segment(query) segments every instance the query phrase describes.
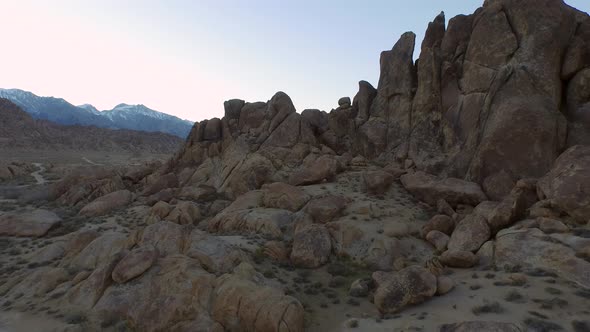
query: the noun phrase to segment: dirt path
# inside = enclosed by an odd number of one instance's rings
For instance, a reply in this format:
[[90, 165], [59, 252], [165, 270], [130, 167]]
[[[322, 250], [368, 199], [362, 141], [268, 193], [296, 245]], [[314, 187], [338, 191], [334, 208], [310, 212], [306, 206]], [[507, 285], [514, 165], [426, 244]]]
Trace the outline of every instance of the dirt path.
[[40, 163], [32, 163], [39, 169], [31, 173], [31, 177], [32, 175], [40, 186], [40, 184], [44, 184], [48, 181], [40, 174], [46, 170], [46, 168]]
[[101, 166], [103, 166], [103, 164], [97, 163], [94, 162], [85, 157], [82, 157], [83, 160], [92, 165]]

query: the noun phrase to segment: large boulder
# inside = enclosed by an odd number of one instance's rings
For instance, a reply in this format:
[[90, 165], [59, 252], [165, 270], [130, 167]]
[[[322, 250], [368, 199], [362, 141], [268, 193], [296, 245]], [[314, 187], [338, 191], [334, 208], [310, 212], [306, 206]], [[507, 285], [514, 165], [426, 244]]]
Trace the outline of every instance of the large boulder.
[[103, 215], [108, 213], [114, 210], [119, 209], [127, 205], [131, 202], [133, 198], [133, 194], [128, 190], [120, 190], [100, 197], [96, 199], [82, 208], [79, 213], [81, 215], [92, 217]]
[[421, 303], [435, 295], [437, 288], [437, 277], [425, 268], [417, 266], [411, 266], [396, 272], [385, 275], [381, 272], [375, 272], [373, 278], [378, 285], [374, 297], [374, 302], [380, 312], [385, 313], [394, 313], [398, 312], [408, 305]]
[[400, 179], [404, 187], [417, 198], [431, 205], [436, 205], [439, 199], [443, 199], [452, 205], [463, 204], [476, 205], [487, 199], [480, 186], [476, 183], [454, 178], [438, 179], [433, 175], [420, 171], [415, 172], [402, 175]]
[[283, 331], [300, 332], [304, 331], [304, 309], [300, 302], [293, 297], [284, 295], [281, 291], [263, 284], [253, 267], [248, 264], [244, 263], [237, 267], [232, 274], [225, 274], [216, 280], [216, 286], [212, 295], [211, 314], [214, 319], [223, 325], [226, 330], [235, 331], [246, 329], [254, 331]]
[[217, 196], [216, 188], [208, 185], [201, 184], [197, 186], [186, 186], [181, 189], [177, 196], [178, 198], [200, 202], [205, 202], [214, 200]]
[[366, 192], [373, 194], [384, 194], [389, 188], [394, 181], [394, 177], [390, 173], [383, 171], [368, 171], [362, 173], [362, 186]]
[[306, 205], [305, 210], [313, 219], [316, 223], [326, 223], [331, 221], [335, 218], [338, 217], [345, 208], [348, 201], [344, 196], [338, 196], [332, 195], [313, 199]]
[[199, 221], [201, 217], [201, 210], [198, 205], [190, 201], [182, 201], [177, 204], [172, 211], [163, 219], [169, 221], [183, 225], [189, 225]]
[[445, 215], [435, 215], [422, 227], [421, 232], [422, 237], [426, 237], [428, 233], [434, 230], [441, 232], [447, 235], [451, 235], [455, 227], [455, 223], [449, 216]]
[[434, 246], [437, 250], [441, 252], [445, 250], [448, 244], [449, 238], [449, 236], [441, 232], [436, 230], [431, 230], [433, 231], [428, 232], [425, 238], [428, 242]]
[[327, 229], [322, 225], [312, 224], [299, 229], [294, 235], [292, 252], [290, 257], [294, 265], [307, 268], [316, 268], [326, 263], [331, 253], [332, 248], [330, 235]]
[[159, 201], [155, 205], [154, 204], [150, 210], [150, 215], [158, 217], [160, 219], [162, 219], [166, 217], [172, 211], [173, 207], [169, 204], [168, 203], [163, 201]]
[[323, 155], [317, 159], [308, 167], [304, 167], [293, 173], [289, 179], [289, 183], [293, 185], [305, 185], [319, 183], [325, 180], [329, 180], [334, 177], [337, 173], [339, 165], [336, 159], [329, 155]]
[[212, 232], [250, 234], [256, 234], [272, 238], [281, 239], [292, 234], [293, 228], [293, 214], [291, 211], [271, 208], [254, 208], [254, 205], [237, 209], [236, 200], [234, 203], [211, 219], [208, 225], [208, 230]]
[[197, 259], [206, 270], [213, 273], [226, 273], [231, 271], [236, 266], [248, 259], [246, 254], [231, 245], [221, 237], [211, 235], [195, 228], [191, 233], [186, 250], [186, 255], [192, 258]]
[[510, 226], [515, 222], [525, 217], [527, 209], [533, 205], [537, 201], [536, 186], [536, 181], [531, 179], [521, 179], [516, 184], [509, 194], [503, 198], [500, 202], [495, 202], [487, 201], [483, 202], [476, 207], [475, 212], [486, 219], [493, 235], [502, 229]]
[[552, 205], [566, 213], [581, 222], [585, 223], [590, 220], [590, 146], [578, 146], [569, 147], [555, 162], [551, 171], [538, 181], [538, 191], [541, 199], [547, 199], [551, 200]]
[[62, 219], [54, 213], [50, 211], [41, 209], [37, 209], [33, 210], [25, 211], [6, 212], [0, 215], [0, 235], [8, 236], [37, 237], [45, 235], [51, 228], [59, 224]]
[[490, 239], [491, 235], [490, 229], [485, 219], [479, 215], [475, 214], [471, 214], [463, 219], [457, 226], [453, 232], [448, 243], [449, 250], [470, 251], [477, 251], [483, 243]]
[[123, 180], [129, 180], [134, 183], [138, 183], [139, 182], [154, 171], [161, 163], [156, 162], [154, 163], [150, 163], [141, 165], [138, 167], [133, 167], [127, 170], [123, 176]]
[[478, 257], [473, 253], [469, 251], [453, 250], [447, 250], [440, 255], [440, 260], [444, 265], [452, 267], [461, 268], [469, 268], [473, 266], [478, 263]]
[[168, 173], [157, 177], [149, 184], [145, 188], [142, 193], [143, 196], [149, 196], [157, 193], [165, 189], [170, 188], [177, 188], [179, 185], [178, 177], [173, 173]]

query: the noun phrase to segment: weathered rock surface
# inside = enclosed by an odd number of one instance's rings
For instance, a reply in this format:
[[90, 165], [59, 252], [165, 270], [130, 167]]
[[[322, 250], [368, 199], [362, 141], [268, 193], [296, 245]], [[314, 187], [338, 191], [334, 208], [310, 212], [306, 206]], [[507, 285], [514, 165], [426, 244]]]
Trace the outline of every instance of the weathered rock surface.
[[408, 305], [421, 303], [435, 295], [437, 288], [437, 278], [427, 270], [421, 267], [415, 266], [410, 266], [398, 272], [388, 274], [384, 277], [373, 277], [379, 287], [375, 290], [374, 302], [381, 313], [394, 313], [399, 311]]
[[173, 173], [169, 173], [160, 176], [154, 179], [152, 183], [147, 186], [142, 193], [145, 196], [149, 196], [157, 193], [165, 189], [170, 188], [178, 188], [179, 184], [177, 176]]
[[436, 230], [432, 230], [426, 235], [425, 239], [431, 244], [439, 251], [443, 251], [447, 248], [450, 237], [444, 233], [441, 232]]
[[475, 251], [479, 249], [483, 243], [490, 239], [491, 233], [488, 224], [484, 218], [476, 214], [471, 214], [462, 220], [457, 226], [453, 232], [448, 243], [449, 250], [470, 251]]
[[449, 216], [445, 215], [435, 215], [422, 227], [421, 232], [422, 236], [425, 238], [427, 234], [431, 231], [435, 230], [443, 233], [447, 235], [451, 235], [455, 227], [455, 223]]
[[131, 202], [133, 198], [133, 194], [128, 190], [122, 190], [113, 192], [98, 198], [83, 207], [80, 211], [80, 215], [91, 216], [91, 217], [103, 215], [116, 209], [122, 208], [127, 205]]
[[272, 238], [281, 239], [292, 234], [294, 226], [293, 213], [287, 210], [262, 208], [252, 209], [244, 208], [246, 209], [232, 210], [236, 207], [232, 204], [227, 208], [212, 219], [209, 223], [208, 230], [212, 232], [248, 234], [260, 234]]
[[168, 203], [163, 201], [159, 201], [155, 205], [154, 204], [150, 210], [150, 214], [158, 217], [160, 220], [166, 217], [171, 212], [173, 208]]
[[328, 231], [324, 226], [315, 224], [313, 225], [309, 225], [298, 230], [294, 235], [292, 252], [290, 257], [294, 265], [309, 268], [316, 268], [326, 263], [331, 253], [332, 248], [330, 235]]
[[[70, 266], [75, 270], [92, 270], [104, 265], [125, 250], [129, 248], [130, 245], [127, 240], [127, 236], [121, 233], [115, 232], [106, 232], [90, 241], [87, 245], [84, 241], [80, 241], [79, 253], [74, 257], [70, 263]], [[83, 236], [91, 238], [95, 235], [89, 234]]]
[[223, 325], [225, 329], [238, 330], [245, 328], [258, 331], [291, 331], [295, 332], [304, 330], [304, 312], [303, 307], [296, 299], [285, 295], [273, 288], [263, 285], [258, 279], [253, 268], [246, 264], [241, 264], [233, 274], [227, 274], [219, 278], [216, 282], [216, 287], [213, 294], [212, 311], [212, 317]]
[[[148, 331], [164, 330], [179, 322], [197, 320], [203, 322], [208, 321], [209, 315], [207, 311], [215, 282], [215, 277], [202, 269], [198, 261], [181, 255], [171, 255], [157, 260], [156, 265], [132, 282], [121, 284], [115, 284], [105, 289], [103, 294], [94, 306], [93, 311], [106, 320], [112, 319], [127, 320], [133, 328]], [[210, 330], [220, 329], [219, 323], [211, 322]], [[80, 284], [80, 285], [88, 284], [88, 279]]]
[[338, 217], [345, 208], [348, 201], [345, 197], [331, 195], [319, 198], [315, 198], [310, 201], [305, 208], [305, 210], [313, 219], [317, 223], [326, 223], [331, 221], [335, 218]]
[[310, 166], [302, 168], [298, 171], [294, 172], [290, 178], [289, 183], [296, 185], [305, 185], [319, 183], [325, 180], [329, 180], [336, 175], [339, 167], [337, 161], [332, 156], [324, 155], [315, 160]]
[[263, 203], [265, 207], [289, 210], [295, 212], [302, 208], [310, 198], [302, 189], [285, 183], [274, 183], [263, 186], [262, 189], [264, 193], [263, 198]]
[[362, 184], [366, 191], [373, 194], [383, 194], [388, 190], [394, 179], [394, 176], [387, 172], [383, 171], [369, 171], [363, 173], [362, 178], [363, 183]]
[[144, 229], [138, 242], [139, 246], [146, 245], [152, 245], [158, 252], [161, 256], [177, 254], [183, 252], [188, 235], [185, 227], [168, 221], [162, 221], [148, 226]]
[[172, 222], [183, 225], [189, 225], [193, 224], [198, 223], [201, 217], [201, 211], [198, 205], [190, 201], [184, 201], [176, 203], [176, 205], [171, 211], [164, 219], [164, 220]]
[[539, 226], [539, 229], [546, 233], [564, 233], [569, 231], [569, 229], [564, 223], [560, 221], [555, 219], [545, 218], [539, 218], [538, 222]]
[[247, 256], [239, 249], [235, 248], [219, 237], [212, 236], [195, 228], [191, 233], [189, 240], [188, 238], [189, 243], [186, 249], [186, 255], [190, 257], [198, 260], [207, 271], [217, 273], [227, 273], [232, 271], [234, 267], [248, 260]]
[[464, 204], [475, 205], [487, 199], [481, 188], [478, 184], [454, 178], [437, 179], [435, 176], [419, 171], [418, 172], [410, 173], [403, 175], [400, 179], [405, 188], [415, 196], [425, 202], [432, 205], [436, 205], [439, 199], [445, 199], [450, 205]]
[[498, 233], [496, 237], [495, 256], [495, 261], [497, 265], [502, 266], [506, 264], [513, 266], [518, 265], [525, 268], [542, 268], [554, 272], [562, 277], [578, 283], [584, 287], [590, 287], [590, 263], [581, 258], [576, 257], [576, 252], [571, 248], [565, 245], [552, 241], [540, 230], [535, 228], [518, 230], [508, 228]]
[[444, 264], [451, 267], [464, 268], [468, 268], [473, 266], [478, 263], [478, 257], [470, 251], [452, 250], [446, 250], [440, 257], [440, 261]]
[[112, 273], [112, 279], [116, 282], [120, 284], [124, 283], [140, 275], [150, 268], [158, 257], [158, 252], [151, 246], [136, 248], [130, 252], [117, 263]]
[[553, 206], [557, 207], [571, 216], [584, 223], [590, 220], [590, 146], [573, 146], [565, 152], [556, 160], [555, 164], [549, 173], [539, 180], [538, 187], [539, 193], [542, 199], [550, 199]]
[[51, 211], [40, 209], [29, 211], [23, 211], [7, 212], [0, 214], [0, 235], [11, 236], [34, 237], [43, 236], [53, 227], [57, 225], [61, 222], [61, 218]]

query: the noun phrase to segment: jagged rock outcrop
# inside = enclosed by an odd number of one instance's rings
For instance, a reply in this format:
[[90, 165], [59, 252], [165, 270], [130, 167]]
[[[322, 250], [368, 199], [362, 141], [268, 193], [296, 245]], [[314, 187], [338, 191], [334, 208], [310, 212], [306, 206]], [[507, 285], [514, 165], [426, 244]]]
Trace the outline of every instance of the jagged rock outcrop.
[[[590, 100], [587, 83], [590, 76], [588, 66], [590, 18], [560, 1], [544, 0], [540, 3], [533, 1], [496, 0], [487, 2], [473, 14], [453, 17], [446, 26], [444, 12], [437, 16], [426, 30], [418, 61], [414, 62], [415, 35], [409, 32], [402, 35], [392, 50], [381, 53], [379, 82], [376, 90], [366, 81], [359, 82], [359, 91], [351, 104], [344, 97], [337, 108], [328, 113], [317, 110], [305, 110], [301, 115], [297, 114], [288, 96], [280, 91], [267, 102], [247, 103], [238, 99], [225, 102], [225, 117], [196, 123], [185, 147], [172, 166], [192, 164], [197, 170], [189, 183], [206, 183], [236, 195], [270, 182], [285, 181], [295, 169], [322, 154], [325, 146], [337, 154], [361, 155], [374, 160], [411, 160], [419, 170], [481, 183], [493, 199], [500, 200], [518, 179], [542, 176], [550, 170], [554, 161], [565, 148], [574, 144], [590, 144], [588, 109]], [[335, 170], [329, 174], [289, 181], [293, 184], [314, 183], [334, 174]]]

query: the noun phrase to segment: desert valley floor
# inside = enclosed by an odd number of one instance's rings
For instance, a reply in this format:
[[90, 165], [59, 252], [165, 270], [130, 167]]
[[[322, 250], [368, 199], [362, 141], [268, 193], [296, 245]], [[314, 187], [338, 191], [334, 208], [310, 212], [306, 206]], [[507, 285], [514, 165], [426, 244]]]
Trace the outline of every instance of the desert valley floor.
[[[242, 235], [238, 234], [211, 235], [224, 244], [224, 254], [231, 255], [236, 251], [269, 286], [277, 288], [299, 300], [305, 311], [305, 329], [311, 331], [434, 331], [441, 325], [461, 321], [491, 321], [510, 322], [531, 327], [531, 331], [553, 331], [564, 330], [587, 331], [590, 326], [590, 291], [549, 271], [523, 268], [515, 265], [498, 266], [490, 262], [480, 262], [481, 266], [471, 269], [461, 269], [439, 266], [432, 267], [450, 279], [449, 289], [422, 304], [408, 307], [396, 314], [381, 314], [375, 306], [369, 288], [354, 290], [355, 281], [370, 284], [372, 270], [350, 258], [331, 258], [327, 264], [317, 269], [295, 268], [273, 243], [272, 236], [261, 230], [261, 234]], [[0, 277], [0, 331], [58, 331], [121, 330], [133, 329], [124, 321], [98, 321], [88, 312], [64, 305], [72, 288], [85, 278], [71, 268], [72, 255], [67, 251], [75, 234], [91, 234], [91, 238], [107, 237], [111, 234], [122, 234], [126, 238], [149, 225], [150, 216], [154, 214], [154, 208], [139, 202], [98, 217], [79, 216], [76, 208], [64, 207], [54, 203], [28, 203], [15, 198], [57, 181], [72, 172], [95, 172], [97, 167], [108, 169], [129, 169], [131, 165], [142, 165], [146, 160], [122, 155], [92, 154], [77, 157], [74, 153], [50, 160], [19, 155], [20, 160], [28, 160], [30, 172], [0, 186], [0, 213], [44, 209], [56, 214], [62, 221], [42, 236], [18, 238], [1, 236]], [[439, 211], [415, 199], [397, 180], [383, 193], [372, 195], [362, 188], [363, 174], [380, 168], [362, 163], [349, 167], [332, 181], [300, 187], [307, 197], [338, 197], [344, 200], [344, 206], [338, 213], [338, 223], [354, 225], [378, 256], [391, 254], [380, 249], [393, 239], [400, 259], [394, 261], [400, 267], [416, 264], [429, 268], [430, 260], [440, 253], [420, 235], [422, 227]], [[590, 228], [577, 226], [570, 231], [580, 236], [575, 240], [590, 243]], [[207, 230], [207, 221], [203, 220], [195, 227]], [[41, 185], [33, 176], [40, 168], [44, 170], [40, 173]], [[549, 230], [546, 236], [556, 235], [556, 241], [561, 240], [560, 235]], [[28, 277], [37, 275], [41, 269], [45, 269], [33, 281], [27, 282]], [[163, 156], [150, 156], [150, 160], [164, 160]], [[219, 264], [228, 259], [221, 256]]]

